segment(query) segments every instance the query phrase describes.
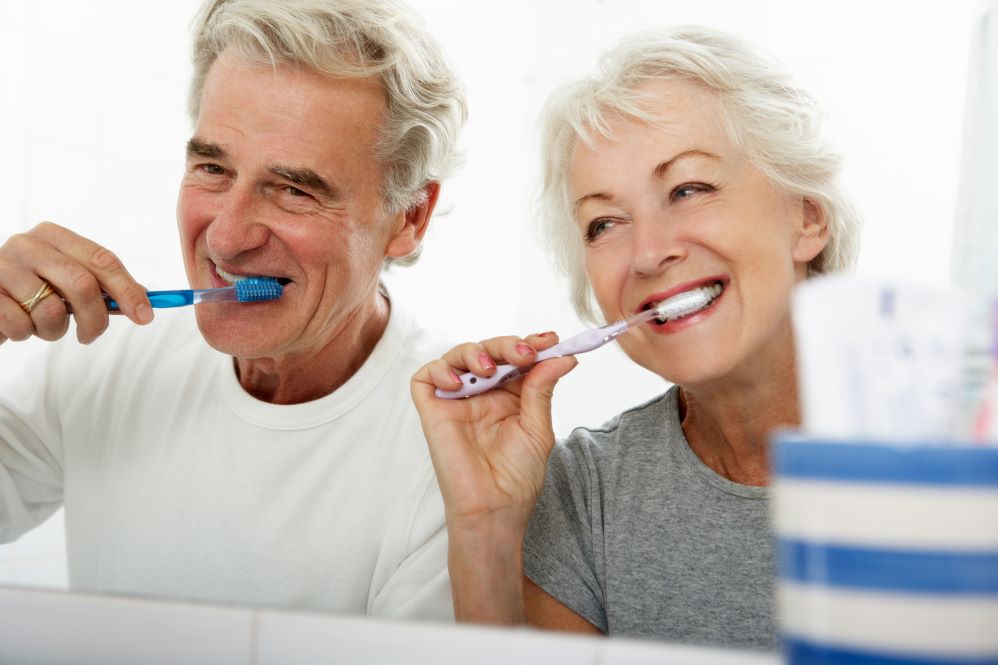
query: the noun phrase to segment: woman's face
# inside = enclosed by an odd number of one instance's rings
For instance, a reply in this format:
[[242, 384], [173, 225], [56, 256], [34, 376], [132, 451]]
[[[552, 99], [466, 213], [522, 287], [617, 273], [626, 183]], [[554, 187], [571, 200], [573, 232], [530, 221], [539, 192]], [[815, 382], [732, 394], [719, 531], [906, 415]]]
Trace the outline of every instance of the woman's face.
[[612, 139], [600, 139], [591, 147], [579, 141], [570, 162], [570, 186], [577, 227], [586, 245], [586, 269], [600, 308], [608, 321], [623, 319], [680, 292], [707, 285], [721, 285], [720, 294], [703, 310], [669, 323], [650, 322], [618, 339], [627, 354], [638, 364], [685, 387], [707, 386], [716, 381], [752, 383], [791, 366], [790, 294], [796, 282], [804, 278], [807, 262], [819, 254], [828, 239], [824, 221], [814, 206], [777, 191], [729, 139], [714, 94], [687, 82], [667, 82], [648, 89], [653, 95], [653, 113], [664, 121], [654, 125], [623, 118], [610, 124]]

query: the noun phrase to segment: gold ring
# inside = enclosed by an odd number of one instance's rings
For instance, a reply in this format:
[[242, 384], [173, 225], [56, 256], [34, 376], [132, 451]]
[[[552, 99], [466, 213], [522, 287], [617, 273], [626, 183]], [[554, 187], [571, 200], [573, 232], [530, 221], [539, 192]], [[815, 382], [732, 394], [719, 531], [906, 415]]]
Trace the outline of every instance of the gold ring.
[[20, 306], [25, 313], [30, 314], [35, 307], [44, 299], [55, 292], [51, 285], [47, 281], [43, 281], [41, 286], [38, 290], [31, 298], [20, 303]]

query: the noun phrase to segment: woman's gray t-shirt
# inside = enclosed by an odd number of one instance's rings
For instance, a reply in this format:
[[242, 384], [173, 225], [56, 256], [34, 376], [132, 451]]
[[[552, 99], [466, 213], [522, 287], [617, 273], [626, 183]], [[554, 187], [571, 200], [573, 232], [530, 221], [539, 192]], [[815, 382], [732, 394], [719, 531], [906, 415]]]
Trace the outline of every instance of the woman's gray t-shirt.
[[711, 470], [690, 449], [679, 420], [678, 387], [650, 402], [622, 413], [600, 429], [575, 429], [566, 441], [557, 443], [549, 461], [546, 482], [529, 527], [524, 547], [525, 574], [541, 588], [607, 634], [658, 639], [682, 643], [757, 649], [777, 649], [774, 607], [775, 566], [766, 488], [735, 484]]

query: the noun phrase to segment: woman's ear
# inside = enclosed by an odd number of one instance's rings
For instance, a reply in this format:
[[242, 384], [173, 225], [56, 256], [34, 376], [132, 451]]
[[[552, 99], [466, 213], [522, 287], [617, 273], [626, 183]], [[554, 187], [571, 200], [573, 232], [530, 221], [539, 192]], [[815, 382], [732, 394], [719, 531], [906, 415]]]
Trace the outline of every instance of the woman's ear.
[[400, 218], [396, 230], [389, 240], [385, 253], [386, 257], [395, 258], [400, 258], [408, 256], [417, 250], [428, 228], [431, 217], [439, 196], [439, 182], [430, 182], [425, 185], [424, 190], [425, 196], [422, 202], [399, 214]]
[[827, 218], [824, 209], [812, 200], [804, 198], [802, 208], [802, 217], [801, 226], [793, 250], [794, 262], [806, 264], [818, 256], [828, 243], [829, 237]]

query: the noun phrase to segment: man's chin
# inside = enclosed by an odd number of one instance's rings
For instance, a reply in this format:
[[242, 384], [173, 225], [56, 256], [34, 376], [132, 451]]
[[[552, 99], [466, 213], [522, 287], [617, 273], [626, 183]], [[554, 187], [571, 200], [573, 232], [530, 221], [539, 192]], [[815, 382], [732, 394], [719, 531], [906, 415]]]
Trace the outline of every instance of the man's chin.
[[275, 345], [269, 340], [261, 336], [258, 323], [254, 324], [245, 324], [237, 321], [233, 321], [198, 312], [196, 317], [199, 330], [202, 337], [209, 346], [221, 353], [242, 359], [253, 359], [271, 356]]

